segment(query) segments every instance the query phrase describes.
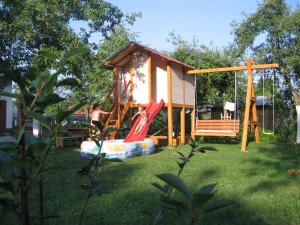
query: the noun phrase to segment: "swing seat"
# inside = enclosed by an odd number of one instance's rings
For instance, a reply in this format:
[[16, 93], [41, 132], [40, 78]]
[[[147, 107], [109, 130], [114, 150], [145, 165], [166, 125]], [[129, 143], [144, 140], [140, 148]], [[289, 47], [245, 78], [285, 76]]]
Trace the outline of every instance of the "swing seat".
[[263, 130], [263, 134], [268, 135], [274, 135], [274, 132], [270, 131], [267, 131]]
[[235, 137], [239, 135], [240, 129], [240, 120], [196, 120], [196, 129], [192, 134], [192, 135], [199, 136], [224, 136]]

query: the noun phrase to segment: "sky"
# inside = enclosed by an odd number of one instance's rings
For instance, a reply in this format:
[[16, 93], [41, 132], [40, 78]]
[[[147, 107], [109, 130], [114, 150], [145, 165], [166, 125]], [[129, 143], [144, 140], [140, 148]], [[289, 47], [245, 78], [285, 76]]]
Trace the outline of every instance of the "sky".
[[[230, 24], [234, 21], [240, 22], [244, 18], [243, 13], [250, 14], [256, 11], [259, 1], [255, 0], [107, 0], [112, 4], [117, 6], [125, 13], [138, 12], [142, 12], [142, 17], [137, 19], [133, 26], [126, 26], [129, 30], [138, 34], [137, 40], [143, 44], [155, 49], [160, 50], [172, 51], [172, 44], [167, 41], [170, 32], [174, 32], [185, 40], [190, 41], [194, 38], [198, 39], [200, 44], [211, 45], [214, 47], [221, 48], [225, 46], [229, 43], [233, 42], [233, 35], [231, 35], [232, 28]], [[83, 24], [78, 22], [72, 22], [71, 26], [77, 33]], [[288, 4], [294, 7], [300, 4], [300, 0], [287, 0]], [[96, 42], [100, 40], [99, 34], [92, 36], [91, 41]]]

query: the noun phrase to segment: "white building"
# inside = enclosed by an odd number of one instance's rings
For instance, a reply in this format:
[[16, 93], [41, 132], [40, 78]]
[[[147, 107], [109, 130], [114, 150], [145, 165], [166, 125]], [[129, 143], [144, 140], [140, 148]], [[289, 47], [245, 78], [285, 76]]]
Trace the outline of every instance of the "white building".
[[[13, 124], [13, 105], [12, 98], [0, 96], [0, 132], [3, 132], [8, 129], [11, 129]], [[3, 91], [12, 93], [12, 83], [10, 82], [3, 90]]]

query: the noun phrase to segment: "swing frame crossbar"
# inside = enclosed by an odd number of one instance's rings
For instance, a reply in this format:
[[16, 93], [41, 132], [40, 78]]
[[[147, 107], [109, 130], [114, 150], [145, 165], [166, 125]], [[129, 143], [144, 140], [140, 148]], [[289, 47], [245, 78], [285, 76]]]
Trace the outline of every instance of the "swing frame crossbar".
[[[258, 121], [256, 103], [256, 99], [254, 89], [253, 70], [266, 69], [271, 69], [271, 68], [275, 69], [279, 67], [279, 64], [254, 64], [251, 58], [246, 60], [246, 66], [225, 67], [221, 68], [199, 69], [192, 70], [188, 70], [186, 74], [191, 75], [204, 75], [210, 73], [232, 72], [235, 71], [247, 71], [247, 92], [245, 106], [245, 113], [243, 125], [242, 143], [241, 150], [246, 153], [249, 131], [249, 127], [254, 130], [255, 136], [255, 142], [259, 144], [259, 125]], [[192, 113], [194, 118], [194, 122], [192, 122], [192, 136], [193, 138], [198, 135], [203, 136], [209, 136], [208, 134], [215, 136], [233, 136], [228, 134], [224, 132], [222, 133], [212, 132], [214, 133], [204, 132], [197, 132], [196, 128], [197, 121], [195, 117], [195, 106]]]

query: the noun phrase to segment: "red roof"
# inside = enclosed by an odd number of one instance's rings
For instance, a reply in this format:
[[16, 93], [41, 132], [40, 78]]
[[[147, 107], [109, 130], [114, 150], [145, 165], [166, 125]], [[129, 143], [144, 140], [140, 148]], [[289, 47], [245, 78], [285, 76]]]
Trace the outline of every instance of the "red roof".
[[195, 69], [194, 67], [184, 63], [180, 61], [165, 54], [163, 54], [155, 50], [141, 44], [134, 42], [129, 42], [125, 47], [121, 49], [106, 60], [105, 67], [108, 68], [112, 68], [120, 65], [118, 65], [118, 64], [124, 61], [128, 55], [129, 55], [138, 50], [146, 51], [147, 52], [158, 56], [170, 62], [176, 63], [186, 68], [187, 69]]

